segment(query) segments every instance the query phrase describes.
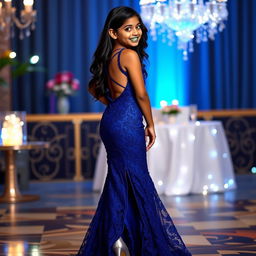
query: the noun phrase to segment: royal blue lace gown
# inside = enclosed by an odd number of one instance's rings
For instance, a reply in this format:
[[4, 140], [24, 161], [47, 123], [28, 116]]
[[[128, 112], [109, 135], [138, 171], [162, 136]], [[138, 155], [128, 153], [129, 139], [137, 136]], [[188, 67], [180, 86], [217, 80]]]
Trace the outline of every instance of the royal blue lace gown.
[[98, 205], [96, 212], [92, 220], [83, 242], [77, 255], [90, 256], [115, 256], [112, 247], [115, 241], [121, 236], [127, 245], [131, 256], [184, 256], [191, 255], [185, 246], [172, 221], [157, 193], [148, 171], [146, 159], [146, 149], [145, 136], [142, 113], [135, 97], [133, 87], [126, 72], [122, 68], [120, 64], [120, 58], [123, 48], [115, 54], [113, 58], [117, 58], [117, 64], [120, 70], [128, 79], [126, 86], [114, 81], [115, 84], [124, 88], [122, 93], [117, 99], [112, 99], [109, 92], [107, 95], [109, 102], [103, 114], [100, 125], [100, 135], [106, 149], [107, 153], [108, 172], [103, 190]]

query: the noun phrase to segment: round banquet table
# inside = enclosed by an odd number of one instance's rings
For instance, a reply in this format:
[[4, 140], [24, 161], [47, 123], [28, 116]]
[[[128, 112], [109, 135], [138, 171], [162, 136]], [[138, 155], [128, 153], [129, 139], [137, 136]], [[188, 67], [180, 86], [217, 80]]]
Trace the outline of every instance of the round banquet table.
[[[200, 121], [184, 124], [156, 124], [155, 127], [157, 139], [154, 145], [147, 153], [148, 168], [158, 193], [166, 195], [186, 195], [192, 193], [201, 193], [205, 194], [213, 192], [223, 192], [231, 189], [235, 189], [236, 185], [232, 163], [229, 148], [221, 122], [217, 121]], [[101, 191], [103, 187], [107, 172], [106, 151], [102, 143], [96, 163], [93, 187], [93, 191]]]

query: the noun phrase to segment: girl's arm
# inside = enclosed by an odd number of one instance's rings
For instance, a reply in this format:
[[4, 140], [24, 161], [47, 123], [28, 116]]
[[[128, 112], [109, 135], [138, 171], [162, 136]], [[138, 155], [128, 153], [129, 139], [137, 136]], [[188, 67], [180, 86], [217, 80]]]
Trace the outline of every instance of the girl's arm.
[[145, 130], [145, 135], [150, 137], [149, 138], [149, 142], [147, 146], [147, 150], [154, 144], [155, 140], [155, 134], [154, 125], [149, 97], [146, 90], [143, 77], [141, 63], [138, 54], [134, 51], [130, 49], [125, 49], [123, 52], [121, 59], [122, 59], [122, 63], [124, 67], [128, 72], [130, 78], [135, 91], [135, 96], [144, 116], [147, 124], [147, 126]]
[[[110, 104], [109, 103], [108, 99], [104, 96], [100, 96], [97, 100], [98, 100], [102, 103], [106, 105]], [[89, 87], [91, 88], [88, 88], [89, 93], [95, 98], [95, 91], [93, 87]]]

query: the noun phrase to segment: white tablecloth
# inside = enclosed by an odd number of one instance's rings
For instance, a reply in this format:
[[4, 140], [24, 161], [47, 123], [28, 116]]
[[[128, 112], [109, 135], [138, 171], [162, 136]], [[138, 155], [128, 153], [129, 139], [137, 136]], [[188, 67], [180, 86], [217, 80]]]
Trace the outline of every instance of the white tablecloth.
[[[159, 194], [172, 195], [185, 195], [191, 193], [202, 193], [206, 194], [210, 192], [221, 192], [236, 188], [232, 163], [227, 142], [221, 122], [216, 121], [206, 122], [207, 121], [183, 124], [159, 124], [155, 125], [157, 139], [153, 147], [147, 152], [148, 168], [151, 176], [154, 182], [156, 188]], [[100, 191], [103, 187], [107, 171], [106, 154], [104, 147], [102, 143], [96, 164], [93, 188], [94, 191]]]

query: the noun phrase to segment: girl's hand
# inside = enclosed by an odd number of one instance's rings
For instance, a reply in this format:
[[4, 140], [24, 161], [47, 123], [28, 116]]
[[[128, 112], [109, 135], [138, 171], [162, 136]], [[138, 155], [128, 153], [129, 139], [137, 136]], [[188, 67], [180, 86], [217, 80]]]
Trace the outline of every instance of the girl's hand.
[[145, 138], [147, 138], [148, 136], [149, 140], [148, 145], [146, 147], [146, 151], [147, 151], [152, 147], [155, 142], [156, 136], [155, 132], [154, 127], [150, 126], [147, 126], [145, 129]]

